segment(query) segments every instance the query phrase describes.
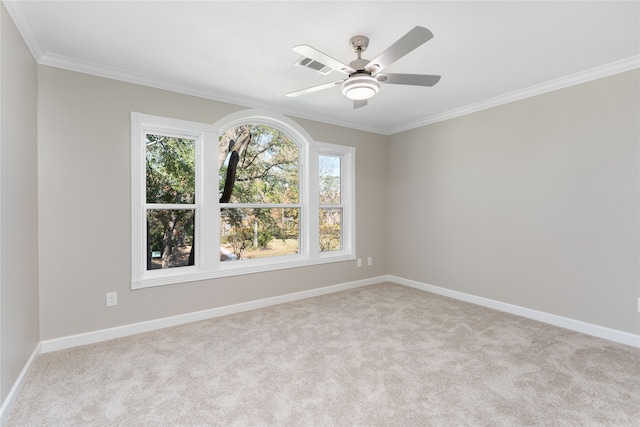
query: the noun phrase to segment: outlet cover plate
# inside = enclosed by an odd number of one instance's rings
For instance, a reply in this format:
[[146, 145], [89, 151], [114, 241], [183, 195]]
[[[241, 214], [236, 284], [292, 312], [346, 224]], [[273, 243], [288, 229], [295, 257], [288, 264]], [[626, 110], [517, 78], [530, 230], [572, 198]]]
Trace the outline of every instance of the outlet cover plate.
[[110, 293], [106, 293], [106, 303], [107, 307], [114, 306], [118, 304], [117, 299], [117, 292], [108, 292]]

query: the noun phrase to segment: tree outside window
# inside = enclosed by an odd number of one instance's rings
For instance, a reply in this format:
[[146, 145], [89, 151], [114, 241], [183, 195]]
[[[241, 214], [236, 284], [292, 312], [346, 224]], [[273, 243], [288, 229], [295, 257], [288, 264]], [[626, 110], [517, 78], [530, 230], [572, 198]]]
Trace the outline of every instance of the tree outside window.
[[335, 262], [355, 260], [355, 148], [315, 141], [303, 128], [287, 117], [260, 110], [248, 110], [233, 113], [212, 124], [193, 122], [131, 112], [132, 147], [131, 154], [131, 222], [132, 285], [133, 289]]
[[149, 207], [147, 211], [147, 270], [194, 265], [194, 229], [195, 211], [193, 207], [195, 202], [195, 140], [155, 134], [146, 134], [146, 202]]
[[218, 150], [219, 156], [220, 234], [221, 251], [219, 260], [224, 261], [280, 256], [299, 253], [300, 241], [299, 221], [301, 205], [299, 199], [299, 170], [300, 156], [299, 147], [288, 137], [277, 129], [264, 125], [241, 125], [228, 130], [220, 137]]
[[342, 214], [343, 210], [341, 202], [341, 156], [319, 155], [319, 240], [321, 252], [338, 250], [342, 249]]

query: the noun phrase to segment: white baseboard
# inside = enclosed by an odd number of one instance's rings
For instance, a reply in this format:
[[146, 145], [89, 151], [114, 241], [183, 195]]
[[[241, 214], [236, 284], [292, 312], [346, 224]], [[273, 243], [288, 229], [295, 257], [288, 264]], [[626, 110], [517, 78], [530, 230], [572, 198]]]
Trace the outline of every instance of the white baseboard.
[[640, 348], [640, 335], [638, 335], [556, 315], [490, 299], [440, 287], [419, 282], [391, 275], [387, 275], [387, 281], [410, 287], [445, 296], [508, 313], [517, 315], [574, 331], [635, 347]]
[[45, 353], [108, 340], [160, 329], [265, 307], [331, 293], [388, 281], [490, 308], [550, 324], [612, 341], [640, 348], [640, 336], [621, 331], [515, 305], [419, 282], [391, 275], [386, 275], [283, 295], [169, 317], [80, 334], [42, 341], [40, 345], [40, 352]]
[[272, 297], [226, 306], [164, 318], [121, 326], [53, 339], [41, 341], [41, 352], [45, 353], [132, 335], [136, 334], [203, 320], [294, 301], [346, 290], [378, 283], [385, 281], [387, 276], [380, 276], [372, 278], [318, 288]]
[[23, 387], [26, 380], [38, 357], [41, 353], [41, 344], [39, 343], [32, 353], [6, 398], [2, 403], [0, 410], [0, 426], [4, 426], [7, 421], [12, 408], [19, 394]]
[[640, 348], [640, 335], [633, 334], [535, 310], [424, 283], [391, 275], [376, 277], [257, 300], [164, 318], [43, 341], [38, 344], [0, 407], [0, 426], [4, 425], [32, 367], [40, 354], [132, 335], [164, 328], [241, 312], [304, 299], [384, 282], [391, 282], [505, 312], [539, 321], [616, 342]]

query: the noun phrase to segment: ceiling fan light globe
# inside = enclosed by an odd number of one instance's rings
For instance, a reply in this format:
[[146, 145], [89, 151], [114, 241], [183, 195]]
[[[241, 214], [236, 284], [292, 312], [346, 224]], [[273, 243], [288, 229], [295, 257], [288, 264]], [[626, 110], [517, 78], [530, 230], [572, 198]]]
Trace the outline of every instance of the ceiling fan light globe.
[[345, 94], [349, 99], [356, 100], [365, 100], [370, 98], [374, 96], [377, 92], [372, 88], [367, 86], [365, 87], [357, 87], [348, 89]]
[[380, 85], [378, 81], [372, 76], [366, 74], [364, 75], [360, 75], [352, 76], [343, 83], [343, 94], [348, 98], [354, 100], [365, 100], [371, 98], [378, 92]]

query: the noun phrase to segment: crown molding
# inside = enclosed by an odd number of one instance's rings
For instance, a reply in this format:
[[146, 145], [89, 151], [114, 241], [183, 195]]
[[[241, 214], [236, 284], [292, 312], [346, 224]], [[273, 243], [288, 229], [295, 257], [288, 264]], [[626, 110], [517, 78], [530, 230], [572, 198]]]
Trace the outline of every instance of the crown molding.
[[640, 68], [640, 55], [631, 57], [536, 85], [447, 111], [418, 119], [393, 128], [375, 128], [357, 125], [347, 121], [335, 120], [316, 115], [305, 115], [296, 110], [284, 109], [281, 105], [269, 104], [253, 99], [225, 95], [200, 87], [180, 82], [66, 57], [49, 53], [44, 50], [36, 30], [22, 1], [0, 0], [6, 7], [17, 28], [36, 61], [39, 64], [150, 87], [213, 100], [248, 108], [268, 109], [285, 115], [388, 136], [405, 131], [470, 114], [509, 103], [605, 77], [634, 69]]
[[151, 76], [71, 58], [45, 53], [41, 57], [39, 64], [121, 81], [218, 101], [249, 108], [264, 108], [286, 115], [388, 136], [405, 131], [470, 114], [557, 90], [639, 68], [640, 68], [640, 56], [635, 56], [573, 74], [458, 108], [419, 119], [391, 129], [372, 128], [360, 126], [344, 121], [329, 120], [323, 116], [301, 115], [299, 111], [287, 110], [280, 106], [262, 103], [252, 99], [228, 96], [224, 96], [209, 90], [175, 81]]
[[403, 126], [392, 129], [388, 135], [390, 135], [462, 116], [546, 93], [624, 72], [640, 68], [640, 56], [634, 56], [632, 57], [556, 79], [526, 88], [471, 104], [441, 113], [433, 115], [408, 123]]
[[187, 84], [172, 80], [135, 72], [82, 60], [49, 53], [44, 53], [38, 64], [57, 68], [134, 84], [144, 86], [200, 97], [247, 107], [253, 107], [254, 103], [248, 99], [242, 99], [235, 97], [226, 97], [203, 88]]
[[269, 104], [253, 99], [234, 96], [225, 96], [210, 90], [181, 82], [134, 72], [117, 68], [80, 60], [59, 55], [44, 53], [38, 64], [120, 81], [198, 97], [254, 109], [266, 109], [289, 116], [316, 121], [328, 124], [380, 134], [387, 134], [385, 129], [369, 128], [355, 125], [346, 121], [329, 120], [323, 116], [305, 115], [296, 110], [287, 110], [276, 104]]

